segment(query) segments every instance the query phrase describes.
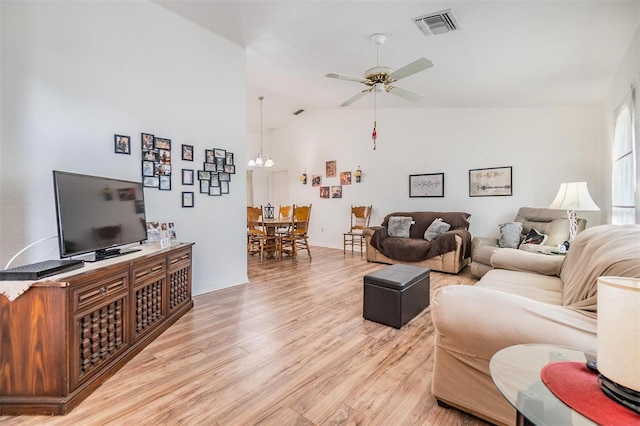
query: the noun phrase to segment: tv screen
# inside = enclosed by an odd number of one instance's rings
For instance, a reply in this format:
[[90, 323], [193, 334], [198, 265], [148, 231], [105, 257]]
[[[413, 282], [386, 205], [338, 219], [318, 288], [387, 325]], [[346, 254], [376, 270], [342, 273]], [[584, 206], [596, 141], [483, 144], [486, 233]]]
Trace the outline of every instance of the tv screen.
[[125, 253], [111, 248], [146, 240], [146, 222], [143, 187], [141, 182], [137, 182], [57, 171], [53, 171], [59, 244], [61, 257], [69, 257], [85, 253], [96, 252], [96, 260]]

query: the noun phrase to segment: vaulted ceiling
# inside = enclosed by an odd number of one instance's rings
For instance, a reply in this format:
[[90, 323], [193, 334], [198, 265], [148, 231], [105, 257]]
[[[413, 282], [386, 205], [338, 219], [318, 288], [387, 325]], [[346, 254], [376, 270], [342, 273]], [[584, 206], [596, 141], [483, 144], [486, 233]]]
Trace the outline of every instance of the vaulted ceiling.
[[[325, 74], [332, 72], [358, 76], [376, 64], [376, 47], [369, 37], [374, 33], [384, 33], [389, 37], [381, 48], [381, 63], [395, 69], [423, 56], [433, 61], [435, 67], [408, 77], [397, 84], [425, 96], [419, 102], [412, 103], [387, 93], [377, 95], [377, 108], [456, 108], [597, 106], [602, 102], [640, 21], [640, 1], [579, 0], [573, 1], [482, 1], [250, 1], [156, 0], [158, 4], [245, 48], [247, 60], [247, 118], [249, 131], [259, 133], [259, 96], [264, 96], [264, 129], [278, 128], [295, 119], [293, 111], [336, 107], [365, 87], [359, 83], [326, 78]], [[459, 26], [457, 31], [427, 37], [415, 25], [411, 18], [451, 8]], [[347, 108], [373, 108], [373, 95], [368, 95]]]

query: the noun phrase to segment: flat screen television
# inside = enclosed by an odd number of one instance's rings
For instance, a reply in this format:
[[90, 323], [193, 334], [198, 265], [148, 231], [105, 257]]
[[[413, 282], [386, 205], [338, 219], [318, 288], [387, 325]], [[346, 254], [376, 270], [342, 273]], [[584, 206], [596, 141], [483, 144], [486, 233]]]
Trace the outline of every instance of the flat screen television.
[[94, 261], [129, 253], [136, 250], [123, 250], [118, 247], [137, 242], [141, 242], [147, 239], [143, 184], [138, 182], [58, 171], [53, 171], [55, 199], [60, 257], [64, 258], [89, 253], [95, 254], [95, 256], [86, 256], [85, 261]]

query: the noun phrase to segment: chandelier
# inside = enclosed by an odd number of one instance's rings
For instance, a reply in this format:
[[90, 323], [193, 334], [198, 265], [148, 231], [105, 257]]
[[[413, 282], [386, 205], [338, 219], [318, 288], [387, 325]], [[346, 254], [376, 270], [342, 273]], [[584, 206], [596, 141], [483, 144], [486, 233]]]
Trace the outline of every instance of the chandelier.
[[256, 158], [252, 158], [248, 163], [248, 167], [270, 167], [274, 166], [274, 162], [270, 157], [263, 161], [263, 125], [262, 102], [265, 97], [261, 96], [258, 98], [260, 101], [260, 152]]

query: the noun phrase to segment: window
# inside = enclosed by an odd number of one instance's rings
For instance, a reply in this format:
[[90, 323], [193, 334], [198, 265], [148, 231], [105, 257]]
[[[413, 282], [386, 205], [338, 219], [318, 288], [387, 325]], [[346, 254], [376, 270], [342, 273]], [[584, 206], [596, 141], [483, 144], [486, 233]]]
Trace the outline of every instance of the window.
[[633, 95], [620, 108], [615, 118], [614, 138], [612, 158], [612, 224], [635, 224], [635, 212], [636, 208], [635, 199], [635, 177], [636, 173], [635, 154], [636, 145], [634, 128], [633, 109]]

